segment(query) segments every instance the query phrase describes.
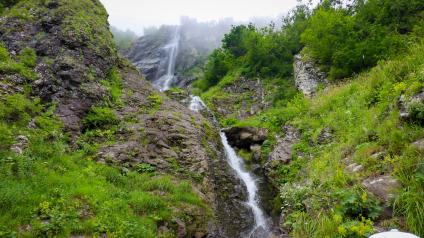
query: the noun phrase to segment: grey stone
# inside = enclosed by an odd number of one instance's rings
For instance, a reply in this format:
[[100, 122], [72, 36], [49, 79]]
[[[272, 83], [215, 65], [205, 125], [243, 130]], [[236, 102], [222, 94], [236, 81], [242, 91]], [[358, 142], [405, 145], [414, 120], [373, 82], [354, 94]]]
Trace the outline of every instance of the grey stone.
[[306, 61], [304, 62], [301, 55], [296, 55], [294, 58], [294, 68], [295, 82], [296, 86], [305, 96], [312, 97], [314, 96], [318, 88], [319, 84], [327, 85], [328, 83], [325, 73], [321, 72], [314, 64], [312, 61]]
[[384, 175], [373, 178], [369, 178], [363, 181], [363, 185], [367, 190], [373, 194], [383, 202], [387, 204], [390, 200], [394, 198], [394, 193], [396, 189], [400, 187], [399, 183], [396, 179], [389, 175]]
[[290, 125], [287, 125], [283, 127], [284, 136], [282, 139], [278, 139], [277, 144], [274, 149], [269, 156], [268, 160], [265, 165], [265, 170], [268, 175], [273, 169], [280, 164], [287, 164], [291, 162], [292, 156], [292, 149], [294, 145], [299, 141], [300, 137], [300, 133], [298, 129]]
[[401, 95], [401, 96], [398, 101], [398, 107], [400, 111], [400, 118], [404, 120], [409, 120], [410, 118], [410, 114], [409, 109], [412, 104], [419, 103], [424, 103], [424, 92], [421, 92], [409, 98], [408, 99], [405, 95]]

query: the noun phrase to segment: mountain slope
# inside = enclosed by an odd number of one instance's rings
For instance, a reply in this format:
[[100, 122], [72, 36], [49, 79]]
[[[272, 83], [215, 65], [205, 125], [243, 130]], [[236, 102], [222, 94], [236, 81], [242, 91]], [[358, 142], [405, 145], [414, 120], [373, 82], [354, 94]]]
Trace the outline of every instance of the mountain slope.
[[[99, 1], [85, 0], [58, 1], [34, 0], [16, 1], [1, 13], [0, 24], [0, 113], [0, 175], [2, 182], [0, 186], [0, 236], [47, 237], [92, 236], [129, 237], [203, 237], [207, 235], [237, 234], [239, 226], [253, 221], [243, 218], [248, 211], [237, 201], [228, 198], [245, 196], [224, 158], [217, 129], [204, 118], [158, 92], [125, 60], [118, 56], [107, 21], [107, 13]], [[228, 209], [235, 211], [227, 216]]]

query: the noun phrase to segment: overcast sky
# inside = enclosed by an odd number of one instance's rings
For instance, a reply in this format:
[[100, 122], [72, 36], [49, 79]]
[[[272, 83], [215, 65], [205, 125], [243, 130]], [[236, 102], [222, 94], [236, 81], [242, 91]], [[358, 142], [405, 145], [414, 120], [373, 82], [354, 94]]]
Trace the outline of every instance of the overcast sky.
[[111, 24], [122, 29], [130, 29], [141, 35], [144, 27], [153, 26], [158, 26], [164, 24], [178, 24], [180, 16], [187, 16], [196, 18], [200, 21], [218, 20], [223, 18], [230, 17], [237, 21], [246, 21], [251, 17], [264, 17], [262, 16], [275, 17], [286, 12], [296, 5], [297, 0], [99, 0], [104, 4], [110, 15], [109, 20]]

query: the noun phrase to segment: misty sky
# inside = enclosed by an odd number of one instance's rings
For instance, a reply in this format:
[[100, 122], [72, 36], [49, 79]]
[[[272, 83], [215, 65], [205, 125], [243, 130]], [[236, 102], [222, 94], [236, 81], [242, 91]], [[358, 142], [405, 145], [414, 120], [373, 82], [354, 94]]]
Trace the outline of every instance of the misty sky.
[[111, 24], [122, 29], [130, 29], [141, 35], [144, 27], [153, 26], [158, 26], [164, 24], [178, 24], [180, 16], [187, 16], [196, 18], [200, 21], [218, 20], [223, 18], [230, 17], [237, 21], [247, 21], [251, 17], [261, 17], [265, 16], [274, 17], [286, 12], [296, 5], [297, 0], [100, 0], [105, 6], [110, 15], [109, 20]]

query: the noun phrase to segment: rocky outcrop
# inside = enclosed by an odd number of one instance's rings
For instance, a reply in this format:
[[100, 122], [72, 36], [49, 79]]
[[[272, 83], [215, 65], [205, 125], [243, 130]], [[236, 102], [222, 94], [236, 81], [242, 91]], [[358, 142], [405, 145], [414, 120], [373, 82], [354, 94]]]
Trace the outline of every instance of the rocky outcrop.
[[320, 71], [312, 61], [308, 60], [304, 60], [301, 54], [295, 55], [294, 60], [294, 70], [295, 82], [296, 86], [305, 96], [312, 97], [314, 96], [320, 84], [326, 85], [328, 82], [326, 78], [326, 74]]
[[382, 202], [386, 204], [387, 204], [394, 198], [395, 194], [395, 190], [399, 188], [400, 186], [399, 182], [394, 178], [388, 175], [384, 175], [382, 176], [381, 176], [364, 180], [362, 184], [367, 190], [373, 194]]
[[170, 26], [168, 27], [163, 27], [155, 34], [151, 34], [141, 37], [135, 41], [125, 56], [140, 70], [147, 80], [152, 81], [165, 74], [167, 61], [166, 59], [168, 55], [164, 48], [167, 43], [171, 40], [175, 31], [175, 27]]
[[233, 147], [240, 149], [245, 149], [250, 151], [252, 148], [254, 151], [257, 146], [262, 144], [267, 138], [268, 134], [267, 130], [262, 128], [248, 127], [233, 127], [231, 128], [223, 129], [223, 131], [226, 135], [228, 139], [229, 144]]
[[264, 166], [266, 173], [268, 177], [272, 177], [272, 173], [277, 166], [281, 164], [287, 164], [291, 162], [292, 158], [292, 149], [294, 145], [299, 141], [300, 137], [300, 133], [298, 129], [290, 125], [286, 125], [283, 129], [284, 137], [277, 140], [277, 143], [274, 149], [269, 156], [268, 160]]
[[333, 136], [334, 132], [333, 129], [329, 127], [324, 127], [326, 128], [322, 129], [317, 138], [317, 143], [320, 145], [328, 144], [328, 143], [332, 142], [334, 135]]
[[[26, 48], [34, 49], [38, 57], [35, 68], [39, 78], [29, 83], [33, 95], [39, 97], [45, 102], [55, 102], [57, 110], [57, 114], [64, 122], [66, 128], [73, 136], [78, 135], [82, 127], [81, 120], [92, 106], [106, 97], [105, 89], [101, 84], [101, 80], [106, 78], [111, 67], [116, 64], [118, 59], [111, 35], [108, 29], [107, 19], [108, 15], [102, 5], [96, 1], [84, 1], [70, 12], [67, 1], [54, 1], [56, 2], [36, 3], [44, 6], [36, 7], [26, 3], [29, 16], [25, 18], [15, 17], [6, 17], [0, 18], [0, 40], [14, 56]], [[14, 78], [8, 78], [9, 88], [16, 92], [28, 82]], [[83, 19], [76, 16], [78, 11], [83, 11], [91, 17]], [[92, 34], [96, 37], [91, 37], [88, 33]], [[104, 24], [96, 24], [100, 21]], [[86, 32], [85, 36], [82, 32]]]
[[422, 92], [417, 94], [416, 94], [409, 98], [408, 99], [405, 95], [401, 95], [400, 99], [399, 97], [398, 105], [400, 113], [400, 117], [401, 119], [406, 121], [411, 120], [413, 120], [414, 115], [411, 114], [411, 110], [413, 106], [419, 104], [423, 104], [424, 106], [424, 92]]
[[210, 109], [216, 113], [218, 117], [227, 118], [235, 118], [239, 120], [242, 120], [259, 113], [269, 108], [270, 104], [266, 99], [266, 93], [262, 82], [259, 78], [255, 79], [251, 79], [243, 77], [240, 77], [233, 82], [223, 87], [222, 93], [209, 99]]

